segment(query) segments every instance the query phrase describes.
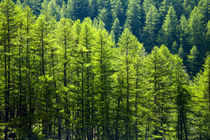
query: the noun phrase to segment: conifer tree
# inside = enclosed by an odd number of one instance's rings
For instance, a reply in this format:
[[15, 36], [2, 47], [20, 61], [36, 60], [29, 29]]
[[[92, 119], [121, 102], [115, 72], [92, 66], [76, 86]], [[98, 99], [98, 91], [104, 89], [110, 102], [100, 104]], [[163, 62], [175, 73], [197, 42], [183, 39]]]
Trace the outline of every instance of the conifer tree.
[[94, 45], [93, 34], [93, 30], [91, 26], [92, 25], [92, 21], [88, 18], [86, 18], [83, 22], [81, 26], [80, 39], [79, 41], [81, 49], [82, 57], [82, 71], [81, 69], [82, 77], [82, 89], [83, 110], [83, 115], [84, 125], [85, 131], [82, 133], [86, 133], [84, 136], [86, 135], [88, 139], [92, 138], [92, 123], [93, 119], [92, 117], [94, 112], [92, 112], [91, 108], [91, 104], [95, 101], [91, 101], [93, 92], [92, 91], [92, 87], [94, 76], [93, 77], [92, 66], [92, 57], [93, 53], [92, 46]]
[[32, 137], [32, 125], [34, 120], [33, 116], [32, 118], [34, 112], [34, 108], [33, 101], [34, 101], [33, 94], [34, 94], [33, 90], [33, 86], [32, 81], [33, 81], [32, 77], [32, 67], [33, 67], [31, 63], [32, 58], [32, 47], [30, 47], [32, 44], [32, 30], [35, 19], [34, 15], [33, 14], [31, 9], [27, 6], [26, 6], [24, 10], [25, 10], [24, 12], [25, 24], [25, 28], [24, 28], [26, 32], [25, 31], [26, 37], [26, 55], [25, 59], [26, 63], [26, 70], [27, 68], [26, 75], [27, 88], [26, 90], [28, 98], [29, 98], [27, 103], [29, 104], [28, 111], [29, 109], [28, 118], [28, 129], [29, 133], [28, 136], [30, 140]]
[[135, 117], [133, 121], [134, 121], [133, 130], [134, 134], [134, 138], [137, 140], [140, 138], [143, 138], [145, 123], [145, 117], [146, 119], [144, 112], [145, 114], [145, 105], [144, 107], [145, 101], [142, 100], [145, 98], [145, 94], [144, 93], [143, 88], [145, 85], [143, 77], [144, 73], [145, 75], [143, 64], [145, 60], [145, 56], [146, 56], [145, 50], [142, 44], [138, 44], [138, 45], [135, 49], [135, 58], [133, 62], [134, 63], [135, 75], [135, 83], [134, 81], [135, 88], [134, 92], [135, 96], [134, 103], [134, 117]]
[[67, 12], [72, 12], [68, 14], [71, 14], [67, 17], [71, 17], [70, 18], [75, 20], [78, 19], [82, 20], [86, 17], [88, 16], [88, 11], [89, 7], [88, 9], [89, 5], [88, 0], [68, 0], [68, 3]]
[[118, 18], [120, 25], [120, 26], [124, 26], [123, 25], [125, 22], [125, 18], [123, 6], [121, 0], [114, 0], [112, 4], [113, 8], [112, 7], [113, 11], [112, 10], [113, 14], [113, 19], [114, 19]]
[[174, 97], [171, 91], [172, 89], [171, 77], [169, 76], [173, 73], [172, 72], [171, 66], [172, 56], [166, 46], [163, 45], [159, 48], [155, 47], [151, 53], [146, 59], [145, 67], [148, 72], [146, 76], [147, 81], [146, 81], [148, 86], [146, 87], [147, 93], [146, 91], [147, 99], [146, 97], [147, 102], [146, 104], [148, 112], [147, 113], [147, 121], [146, 125], [145, 140], [149, 137], [158, 138], [170, 138], [174, 137], [173, 132], [175, 129], [172, 122], [174, 113], [170, 112], [172, 111], [174, 107], [174, 103], [173, 99]]
[[135, 70], [134, 69], [134, 64], [132, 64], [132, 62], [136, 56], [135, 57], [135, 52], [139, 46], [139, 43], [136, 37], [135, 38], [129, 30], [130, 29], [125, 29], [122, 34], [120, 38], [118, 43], [119, 47], [119, 68], [122, 70], [119, 72], [119, 76], [123, 81], [119, 81], [120, 84], [122, 82], [122, 96], [126, 97], [124, 98], [122, 98], [122, 102], [125, 102], [123, 109], [125, 109], [123, 111], [125, 118], [124, 117], [125, 130], [124, 128], [125, 133], [124, 134], [126, 139], [132, 139], [133, 135], [132, 130], [131, 130], [133, 125], [134, 125], [132, 120], [133, 110], [133, 102], [134, 94], [133, 96], [134, 88], [133, 84], [134, 80], [133, 79]]
[[111, 1], [109, 0], [107, 0], [103, 2], [98, 4], [102, 6], [99, 10], [99, 12], [98, 19], [103, 21], [105, 23], [105, 27], [109, 32], [110, 30], [113, 22], [113, 18], [111, 8]]
[[89, 9], [89, 15], [92, 20], [96, 17], [98, 16], [99, 9], [98, 8], [98, 1], [96, 0], [89, 0], [89, 7], [90, 11]]
[[115, 41], [117, 43], [121, 33], [121, 29], [120, 24], [118, 18], [116, 18], [114, 22], [112, 27], [112, 31], [114, 35]]
[[11, 55], [15, 52], [13, 52], [15, 44], [14, 45], [14, 40], [16, 36], [17, 32], [17, 28], [18, 24], [16, 17], [18, 13], [17, 11], [17, 7], [16, 6], [12, 0], [5, 0], [0, 3], [0, 7], [1, 19], [2, 19], [0, 23], [1, 27], [1, 32], [0, 30], [1, 36], [1, 40], [3, 48], [3, 53], [4, 59], [3, 57], [4, 65], [3, 63], [4, 71], [4, 77], [2, 78], [3, 80], [4, 90], [2, 90], [4, 98], [4, 121], [2, 122], [6, 123], [4, 133], [4, 139], [7, 140], [8, 138], [8, 125], [9, 121], [15, 116], [12, 113], [15, 111], [11, 109], [11, 92], [13, 92], [12, 85], [11, 76], [12, 78], [12, 69], [11, 71], [12, 66], [12, 62], [14, 59], [13, 55]]
[[190, 14], [189, 21], [188, 20], [189, 24], [190, 36], [189, 40], [192, 46], [195, 45], [197, 46], [201, 54], [203, 54], [203, 48], [202, 48], [204, 40], [203, 39], [203, 28], [204, 30], [203, 21], [203, 15], [200, 10], [196, 5]]
[[197, 139], [195, 138], [204, 139], [208, 139], [209, 137], [209, 121], [210, 109], [209, 102], [210, 104], [209, 85], [209, 66], [210, 57], [208, 56], [207, 55], [203, 69], [196, 77], [193, 83], [190, 88], [193, 98], [191, 100], [195, 102], [192, 104], [193, 110], [193, 116], [194, 120], [192, 120], [192, 124], [194, 124], [190, 127], [195, 129], [193, 131], [192, 134], [192, 138]]
[[177, 54], [178, 50], [178, 45], [176, 41], [174, 41], [172, 45], [171, 50], [172, 54]]
[[[60, 58], [63, 65], [62, 67], [63, 75], [63, 89], [59, 90], [62, 91], [63, 91], [65, 103], [64, 107], [65, 113], [65, 119], [66, 135], [66, 139], [70, 139], [70, 115], [71, 107], [69, 99], [70, 97], [69, 92], [70, 92], [68, 88], [70, 86], [69, 84], [71, 80], [70, 81], [72, 75], [71, 74], [72, 69], [70, 66], [70, 64], [72, 64], [70, 55], [71, 57], [72, 50], [74, 43], [74, 39], [71, 27], [72, 22], [70, 20], [66, 19], [61, 19], [57, 26], [56, 33], [60, 35], [57, 37], [58, 43], [61, 48], [61, 53], [62, 57]], [[59, 136], [61, 139], [61, 124], [60, 124], [62, 121], [59, 115], [58, 117], [58, 125], [60, 125], [58, 129], [59, 129]], [[60, 96], [62, 96], [63, 95], [58, 95], [57, 100], [58, 105], [60, 105], [61, 104], [59, 100]]]
[[144, 38], [147, 39], [143, 42], [145, 42], [145, 47], [147, 51], [151, 51], [154, 46], [156, 42], [155, 40], [157, 36], [159, 20], [158, 17], [159, 19], [159, 14], [155, 6], [154, 5], [150, 5], [149, 11], [146, 14], [146, 19], [144, 29]]
[[111, 77], [113, 73], [113, 71], [111, 59], [113, 59], [113, 54], [111, 48], [114, 44], [112, 40], [112, 38], [104, 28], [103, 30], [99, 30], [97, 34], [98, 37], [96, 41], [96, 46], [93, 48], [95, 53], [93, 59], [94, 63], [93, 63], [95, 74], [94, 83], [96, 83], [94, 87], [95, 88], [94, 92], [95, 91], [94, 95], [98, 98], [97, 103], [99, 107], [98, 112], [99, 118], [97, 124], [99, 125], [98, 136], [106, 139], [110, 139], [110, 132], [111, 134], [110, 126], [111, 128], [110, 121], [110, 110], [111, 106], [110, 105], [112, 101], [112, 93], [113, 93], [111, 85]]
[[202, 11], [201, 12], [204, 16], [204, 23], [205, 23], [209, 20], [208, 17], [208, 1], [206, 0], [200, 0], [198, 4], [198, 8]]
[[155, 3], [154, 0], [144, 0], [143, 3], [143, 9], [146, 16], [149, 11], [151, 6], [154, 5], [155, 7]]
[[182, 46], [180, 46], [179, 49], [178, 54], [181, 59], [184, 60], [184, 56], [185, 54]]
[[185, 18], [186, 16], [188, 18], [191, 12], [195, 6], [196, 5], [195, 0], [184, 0], [184, 2], [182, 4], [184, 11]]
[[190, 94], [187, 88], [188, 84], [188, 76], [184, 69], [182, 59], [176, 55], [174, 55], [173, 58], [173, 63], [174, 67], [173, 72], [173, 87], [174, 93], [176, 97], [175, 99], [176, 101], [177, 119], [176, 118], [177, 125], [176, 130], [178, 139], [188, 139], [188, 134], [189, 129], [188, 116], [187, 116], [191, 109], [190, 108], [190, 103], [189, 105], [190, 98]]
[[199, 54], [197, 46], [193, 46], [191, 50], [190, 49], [190, 54], [188, 56], [188, 67], [189, 73], [191, 77], [195, 76], [198, 71], [198, 67], [197, 63], [198, 59], [198, 54]]
[[170, 49], [171, 47], [171, 46], [173, 42], [173, 41], [177, 39], [177, 20], [176, 13], [173, 7], [171, 6], [169, 9], [164, 21], [163, 26], [162, 24], [162, 29], [160, 30], [159, 37], [160, 44], [164, 44], [168, 46]]
[[51, 102], [52, 104], [51, 99], [52, 95], [50, 91], [50, 88], [48, 87], [51, 79], [49, 76], [48, 70], [49, 66], [48, 59], [48, 52], [50, 44], [49, 41], [49, 36], [50, 28], [49, 21], [47, 21], [47, 19], [46, 15], [40, 15], [38, 19], [36, 20], [35, 27], [34, 37], [35, 41], [34, 44], [35, 46], [34, 47], [36, 54], [36, 63], [34, 68], [40, 70], [36, 72], [36, 73], [39, 78], [36, 85], [35, 90], [35, 92], [39, 93], [39, 97], [38, 95], [40, 101], [44, 101], [39, 103], [39, 107], [36, 114], [42, 116], [42, 123], [43, 127], [42, 132], [46, 138], [49, 134], [50, 136], [51, 130], [50, 116]]
[[137, 0], [131, 0], [130, 2], [129, 0], [128, 8], [126, 14], [127, 17], [124, 27], [129, 29], [139, 40], [140, 38], [141, 33], [142, 21], [141, 17], [142, 15], [142, 11], [143, 11], [139, 0], [135, 1]]
[[190, 50], [190, 46], [188, 41], [189, 35], [189, 29], [188, 22], [184, 15], [182, 15], [180, 20], [179, 29], [179, 34], [180, 32], [179, 37], [180, 37], [179, 41], [180, 39], [180, 43], [184, 48], [183, 47], [184, 51], [188, 53]]

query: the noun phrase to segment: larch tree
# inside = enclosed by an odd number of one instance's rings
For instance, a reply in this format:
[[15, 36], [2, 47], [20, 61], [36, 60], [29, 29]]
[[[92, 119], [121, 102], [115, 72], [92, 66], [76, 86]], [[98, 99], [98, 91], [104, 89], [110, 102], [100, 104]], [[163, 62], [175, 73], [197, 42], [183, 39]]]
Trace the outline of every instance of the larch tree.
[[135, 76], [135, 71], [133, 62], [135, 57], [137, 57], [136, 51], [139, 46], [139, 43], [136, 37], [134, 37], [129, 29], [126, 28], [123, 32], [120, 38], [118, 43], [119, 47], [119, 70], [120, 68], [119, 76], [122, 81], [119, 81], [119, 83], [122, 83], [122, 88], [121, 86], [122, 93], [121, 93], [123, 97], [122, 98], [122, 102], [124, 102], [123, 108], [124, 118], [124, 122], [125, 126], [124, 131], [124, 135], [125, 139], [132, 139], [133, 135], [132, 130], [133, 124], [134, 126], [133, 121], [131, 116], [133, 116], [133, 107], [134, 103], [133, 102], [133, 98], [135, 97], [134, 93], [135, 87], [134, 88]]
[[203, 69], [196, 77], [191, 85], [190, 90], [193, 96], [193, 99], [191, 100], [195, 102], [192, 104], [193, 112], [193, 116], [194, 120], [192, 122], [193, 126], [192, 124], [191, 128], [194, 128], [192, 134], [191, 132], [192, 136], [191, 138], [195, 139], [199, 138], [200, 139], [208, 139], [210, 134], [209, 132], [210, 128], [209, 125], [210, 119], [209, 121], [210, 111], [210, 95], [209, 86], [210, 64], [210, 59], [209, 55], [208, 55], [205, 61], [205, 63]]
[[[72, 63], [71, 56], [72, 50], [74, 43], [74, 35], [71, 30], [72, 30], [71, 25], [72, 27], [72, 21], [67, 19], [63, 19], [63, 17], [58, 23], [56, 30], [56, 33], [60, 35], [56, 37], [57, 39], [57, 43], [60, 47], [60, 55], [62, 56], [60, 59], [62, 66], [60, 66], [62, 70], [63, 75], [62, 73], [63, 78], [62, 79], [63, 83], [61, 87], [64, 89], [60, 89], [60, 92], [63, 91], [64, 96], [59, 94], [57, 96], [57, 104], [60, 106], [62, 100], [58, 98], [60, 98], [63, 97], [65, 102], [64, 108], [65, 114], [65, 119], [66, 139], [70, 139], [70, 121], [71, 105], [69, 99], [71, 97], [70, 92], [70, 88], [69, 90], [71, 80], [72, 72], [71, 72], [73, 68], [69, 67]], [[61, 128], [62, 122], [60, 114], [59, 116], [58, 114], [58, 125], [59, 129], [58, 134], [59, 138], [61, 138]], [[58, 113], [60, 110], [58, 106], [58, 108]]]
[[[36, 21], [34, 29], [34, 38], [35, 42], [34, 43], [35, 59], [34, 61], [35, 69], [38, 69], [35, 74], [36, 74], [38, 78], [35, 86], [35, 92], [39, 93], [38, 98], [40, 99], [36, 101], [37, 114], [36, 115], [42, 118], [42, 123], [43, 127], [42, 131], [46, 139], [51, 134], [52, 129], [51, 124], [51, 120], [50, 118], [52, 117], [50, 112], [51, 110], [52, 104], [51, 100], [52, 96], [50, 88], [51, 88], [50, 84], [49, 84], [52, 79], [49, 74], [49, 58], [48, 60], [49, 54], [50, 40], [50, 36], [49, 36], [51, 31], [50, 29], [50, 25], [49, 20], [48, 20], [46, 15], [40, 15], [38, 19]], [[42, 101], [38, 105], [39, 100]]]
[[89, 11], [89, 15], [92, 20], [96, 17], [97, 17], [99, 12], [98, 5], [98, 1], [96, 0], [89, 0], [89, 6], [90, 10]]
[[[98, 19], [103, 21], [105, 23], [105, 27], [109, 32], [110, 30], [113, 22], [113, 18], [111, 8], [111, 2], [110, 0], [106, 0], [106, 1], [103, 2], [105, 3], [101, 2], [104, 4], [101, 4], [102, 7], [99, 9]], [[100, 6], [100, 2], [99, 4]]]
[[8, 124], [13, 117], [14, 119], [14, 111], [16, 110], [12, 110], [11, 107], [13, 105], [10, 105], [11, 99], [11, 92], [13, 92], [14, 91], [12, 87], [12, 85], [13, 85], [11, 80], [13, 71], [12, 70], [12, 61], [14, 60], [14, 56], [11, 54], [15, 53], [12, 51], [17, 48], [15, 48], [14, 40], [16, 36], [17, 32], [17, 27], [18, 22], [16, 18], [18, 13], [17, 11], [17, 7], [16, 6], [12, 0], [5, 0], [0, 3], [1, 23], [0, 21], [1, 29], [0, 33], [1, 39], [1, 44], [3, 47], [2, 46], [3, 56], [2, 61], [4, 61], [3, 68], [4, 66], [4, 77], [0, 76], [3, 80], [4, 90], [2, 91], [4, 94], [4, 111], [3, 115], [4, 117], [4, 121], [2, 121], [6, 124], [4, 129], [4, 139], [7, 140], [8, 138], [8, 133], [9, 129], [8, 128]]
[[175, 107], [177, 111], [176, 112], [177, 119], [173, 120], [177, 122], [176, 126], [176, 130], [177, 138], [180, 139], [188, 139], [189, 124], [188, 115], [189, 111], [190, 113], [190, 102], [189, 104], [190, 98], [190, 94], [188, 90], [188, 85], [189, 79], [187, 74], [184, 69], [182, 60], [178, 55], [174, 55], [173, 58], [173, 67], [174, 65], [173, 74], [173, 88], [174, 96], [176, 96], [174, 99], [176, 104]]
[[202, 11], [201, 12], [204, 16], [204, 23], [207, 23], [209, 19], [208, 18], [208, 0], [200, 0], [198, 4], [198, 8]]
[[146, 102], [147, 108], [147, 117], [146, 122], [145, 140], [149, 137], [158, 138], [170, 138], [174, 137], [173, 132], [175, 128], [172, 122], [174, 114], [173, 112], [174, 108], [174, 103], [173, 98], [174, 98], [172, 90], [172, 82], [171, 84], [172, 78], [169, 76], [173, 73], [172, 70], [172, 63], [171, 65], [172, 58], [172, 54], [171, 54], [166, 46], [162, 45], [160, 48], [156, 47], [152, 50], [151, 54], [147, 56], [145, 64], [145, 69], [146, 69], [148, 73], [145, 78], [148, 86], [146, 87], [145, 87], [147, 98], [146, 97], [147, 103]]
[[111, 133], [110, 126], [111, 128], [110, 114], [110, 110], [111, 106], [110, 105], [112, 101], [112, 93], [113, 93], [111, 83], [112, 80], [111, 77], [113, 74], [112, 60], [113, 58], [112, 48], [110, 47], [114, 46], [114, 43], [111, 36], [110, 36], [108, 32], [103, 29], [104, 30], [99, 30], [97, 33], [96, 44], [93, 48], [94, 52], [93, 62], [94, 70], [94, 75], [96, 75], [94, 79], [94, 95], [96, 99], [97, 97], [96, 102], [97, 106], [92, 109], [97, 108], [97, 114], [96, 114], [99, 118], [95, 117], [98, 122], [97, 122], [98, 132], [97, 132], [99, 137], [102, 137], [106, 139], [110, 139], [111, 138], [110, 133]]
[[81, 56], [82, 62], [82, 67], [81, 71], [82, 75], [82, 90], [81, 88], [82, 96], [82, 107], [83, 113], [82, 111], [83, 116], [84, 126], [83, 126], [85, 130], [84, 129], [83, 135], [89, 139], [93, 137], [92, 136], [93, 132], [91, 131], [92, 129], [92, 124], [93, 119], [92, 117], [94, 112], [92, 112], [91, 107], [91, 105], [93, 102], [91, 97], [93, 93], [92, 91], [92, 87], [94, 76], [92, 70], [92, 58], [93, 52], [92, 48], [95, 43], [94, 42], [93, 37], [92, 20], [91, 22], [90, 18], [86, 18], [83, 22], [81, 26], [80, 39], [79, 41], [82, 57]]
[[145, 15], [148, 13], [152, 5], [156, 6], [155, 5], [155, 4], [154, 0], [144, 0], [143, 3], [143, 8]]
[[28, 115], [28, 134], [29, 132], [28, 136], [30, 140], [32, 137], [32, 127], [34, 119], [33, 116], [32, 118], [34, 112], [34, 108], [33, 101], [34, 101], [33, 94], [34, 94], [33, 90], [33, 86], [32, 81], [33, 81], [32, 77], [33, 77], [32, 73], [32, 69], [33, 67], [31, 63], [32, 57], [32, 30], [35, 19], [35, 16], [33, 14], [31, 9], [27, 6], [26, 6], [24, 10], [25, 25], [25, 29], [24, 27], [26, 37], [25, 46], [26, 46], [25, 49], [26, 57], [25, 55], [26, 67], [26, 80], [27, 84], [26, 89], [26, 93], [28, 97], [28, 99], [27, 103], [29, 104], [28, 111], [29, 111], [27, 117]]

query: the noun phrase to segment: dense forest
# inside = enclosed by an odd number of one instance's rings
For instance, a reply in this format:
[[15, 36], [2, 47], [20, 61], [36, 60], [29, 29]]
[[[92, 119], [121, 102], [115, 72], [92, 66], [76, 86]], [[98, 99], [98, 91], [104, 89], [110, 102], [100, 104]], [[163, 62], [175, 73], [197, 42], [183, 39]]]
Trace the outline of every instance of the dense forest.
[[0, 0], [0, 139], [31, 140], [57, 139], [76, 140], [147, 140], [151, 139], [158, 140], [210, 140], [210, 56], [209, 52], [210, 40], [210, 32], [209, 7], [208, 0], [13, 0]]

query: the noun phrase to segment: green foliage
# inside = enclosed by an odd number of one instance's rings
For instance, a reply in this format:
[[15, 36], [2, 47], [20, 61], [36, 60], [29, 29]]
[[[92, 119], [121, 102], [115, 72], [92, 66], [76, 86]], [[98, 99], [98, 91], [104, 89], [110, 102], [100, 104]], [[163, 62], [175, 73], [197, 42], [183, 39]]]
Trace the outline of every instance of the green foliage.
[[[0, 135], [0, 139], [10, 139], [13, 135], [16, 139], [105, 139], [209, 139], [209, 56], [207, 57], [204, 65], [200, 72], [196, 75], [209, 48], [209, 23], [207, 15], [207, 0], [184, 1], [162, 0], [158, 1], [150, 0], [67, 0], [37, 0], [17, 0], [16, 4], [10, 0], [0, 1]], [[159, 42], [160, 47], [153, 47], [158, 44]], [[144, 47], [150, 52], [146, 53]]]
[[113, 6], [113, 19], [119, 18], [118, 19], [120, 23], [120, 27], [121, 26], [124, 24], [125, 20], [125, 18], [123, 6], [121, 0], [114, 0], [112, 4]]
[[188, 68], [190, 76], [195, 76], [195, 75], [197, 72], [197, 65], [196, 61], [198, 60], [198, 56], [199, 52], [198, 51], [197, 46], [193, 46], [191, 50], [190, 49], [190, 54], [188, 56], [188, 63], [189, 67], [188, 65], [189, 70]]
[[195, 45], [199, 47], [200, 48], [199, 51], [203, 49], [199, 46], [203, 46], [203, 42], [204, 42], [203, 38], [203, 34], [202, 32], [204, 28], [203, 25], [203, 15], [198, 7], [195, 6], [191, 13], [190, 12], [189, 23], [190, 36], [189, 40], [191, 44], [191, 45]]
[[208, 56], [207, 56], [203, 69], [196, 77], [191, 86], [190, 89], [191, 92], [193, 97], [192, 101], [193, 113], [193, 119], [192, 126], [194, 129], [192, 133], [192, 138], [197, 138], [208, 139], [209, 135], [209, 111], [209, 104], [210, 100], [209, 91], [209, 63], [210, 57]]
[[117, 43], [121, 33], [121, 29], [120, 24], [118, 18], [116, 18], [112, 27], [112, 31], [114, 35], [115, 41]]
[[171, 46], [174, 40], [176, 40], [177, 36], [177, 20], [176, 13], [173, 7], [170, 7], [166, 16], [164, 22], [162, 26], [162, 29], [160, 31], [159, 38], [160, 44], [164, 44], [171, 48]]
[[124, 26], [130, 30], [131, 30], [132, 33], [139, 38], [140, 36], [141, 28], [140, 28], [142, 25], [141, 18], [142, 14], [142, 10], [143, 11], [139, 0], [135, 1], [137, 0], [133, 0], [129, 1], [128, 9], [126, 13], [127, 17], [126, 21]]
[[[148, 113], [147, 118], [146, 118], [148, 127], [149, 127], [145, 135], [148, 137], [152, 137], [150, 136], [156, 137], [156, 136], [160, 138], [170, 138], [174, 137], [174, 134], [175, 128], [173, 123], [174, 113], [172, 113], [174, 110], [174, 101], [173, 99], [174, 97], [171, 91], [172, 91], [171, 75], [173, 73], [171, 68], [172, 66], [171, 62], [172, 60], [172, 56], [166, 46], [163, 45], [159, 48], [155, 47], [151, 53], [147, 58], [146, 62], [145, 63], [145, 69], [147, 70], [148, 74], [146, 75], [147, 79], [147, 83], [146, 92], [147, 96], [146, 100], [147, 100]], [[172, 104], [167, 104], [170, 102]], [[167, 123], [170, 122], [170, 124]]]
[[144, 29], [144, 38], [148, 38], [147, 39], [145, 42], [146, 49], [149, 51], [151, 51], [156, 42], [155, 39], [157, 36], [158, 27], [159, 21], [159, 14], [155, 6], [154, 5], [150, 5], [150, 6], [149, 10], [146, 15], [146, 19]]
[[188, 52], [190, 51], [188, 39], [189, 37], [189, 29], [188, 22], [184, 15], [182, 15], [180, 21], [179, 27], [180, 37], [180, 43], [184, 48], [185, 51]]
[[109, 31], [110, 30], [112, 25], [113, 19], [111, 8], [111, 4], [110, 0], [107, 1], [106, 0], [104, 6], [101, 7], [101, 9], [99, 9], [98, 19], [104, 22], [105, 24], [105, 28]]

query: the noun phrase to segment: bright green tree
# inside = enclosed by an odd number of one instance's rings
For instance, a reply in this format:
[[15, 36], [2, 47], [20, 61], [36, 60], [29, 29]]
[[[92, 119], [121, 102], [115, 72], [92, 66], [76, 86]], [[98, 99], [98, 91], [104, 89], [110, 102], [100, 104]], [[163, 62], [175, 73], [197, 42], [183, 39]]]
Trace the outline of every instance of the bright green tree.
[[[57, 102], [59, 106], [61, 105], [61, 101], [63, 101], [65, 102], [64, 106], [65, 116], [65, 121], [66, 135], [66, 139], [70, 139], [70, 121], [71, 116], [70, 116], [72, 108], [71, 104], [69, 102], [71, 94], [69, 89], [70, 85], [69, 83], [70, 83], [72, 75], [71, 76], [72, 70], [73, 69], [69, 66], [73, 63], [71, 57], [72, 53], [72, 49], [74, 46], [74, 35], [72, 32], [72, 27], [71, 29], [72, 23], [72, 21], [67, 19], [63, 19], [63, 18], [58, 22], [56, 30], [56, 34], [58, 34], [60, 35], [56, 37], [57, 39], [57, 44], [61, 47], [60, 50], [61, 59], [60, 62], [63, 65], [61, 66], [60, 66], [62, 70], [63, 81], [60, 90], [64, 95], [60, 95], [61, 93], [57, 95]], [[60, 117], [62, 116], [58, 115], [58, 135], [60, 139], [61, 137], [61, 123], [62, 121]], [[62, 97], [63, 97], [63, 100], [60, 100], [58, 99]], [[58, 106], [58, 112], [60, 111]]]
[[94, 72], [96, 76], [95, 75], [94, 81], [95, 97], [97, 97], [97, 106], [94, 108], [98, 108], [97, 114], [98, 118], [96, 117], [97, 124], [98, 130], [97, 135], [106, 139], [110, 139], [111, 138], [110, 133], [111, 133], [110, 126], [111, 128], [111, 123], [110, 119], [111, 117], [110, 110], [111, 106], [109, 105], [113, 102], [112, 97], [113, 92], [111, 84], [113, 72], [112, 62], [113, 56], [112, 48], [111, 48], [114, 44], [112, 38], [104, 28], [103, 30], [99, 30], [96, 35], [97, 36], [96, 41], [96, 45], [93, 49], [95, 53], [94, 52], [93, 60]]
[[176, 105], [176, 110], [177, 110], [175, 114], [176, 114], [177, 118], [174, 123], [176, 123], [176, 128], [177, 138], [180, 139], [188, 139], [189, 127], [189, 122], [188, 115], [191, 110], [189, 100], [190, 102], [190, 94], [187, 89], [188, 83], [188, 76], [184, 69], [182, 60], [178, 55], [174, 55], [173, 58], [173, 67], [174, 65], [173, 72], [173, 88], [174, 96], [177, 96], [174, 98]]
[[36, 22], [34, 26], [34, 45], [35, 57], [34, 61], [36, 62], [32, 65], [35, 65], [33, 69], [37, 69], [35, 73], [38, 77], [37, 82], [35, 86], [35, 92], [40, 94], [36, 96], [38, 97], [38, 99], [34, 104], [37, 106], [39, 103], [39, 107], [37, 108], [35, 116], [40, 116], [42, 121], [42, 132], [45, 138], [51, 135], [52, 133], [51, 113], [52, 109], [52, 100], [53, 94], [51, 88], [54, 88], [51, 86], [53, 78], [49, 72], [50, 65], [50, 61], [49, 57], [50, 53], [48, 53], [49, 50], [51, 46], [50, 33], [53, 28], [50, 23], [50, 18], [45, 15], [40, 15]]
[[200, 0], [198, 4], [198, 8], [202, 11], [201, 12], [204, 16], [204, 23], [205, 23], [209, 20], [208, 17], [208, 0]]
[[192, 95], [193, 96], [192, 101], [194, 101], [192, 104], [193, 115], [192, 124], [191, 128], [193, 128], [193, 132], [191, 132], [192, 136], [191, 138], [195, 139], [199, 138], [204, 139], [208, 139], [210, 134], [209, 132], [210, 128], [209, 125], [210, 107], [209, 102], [210, 104], [210, 97], [209, 92], [210, 94], [209, 87], [209, 81], [210, 57], [208, 56], [207, 55], [203, 69], [196, 77], [193, 82], [193, 83], [190, 88]]
[[120, 94], [122, 95], [121, 99], [124, 104], [123, 105], [124, 123], [125, 124], [124, 133], [122, 133], [126, 139], [131, 139], [134, 137], [134, 133], [132, 132], [133, 124], [134, 126], [132, 115], [133, 117], [133, 104], [134, 106], [133, 100], [135, 96], [134, 93], [135, 89], [134, 84], [135, 71], [133, 62], [135, 57], [137, 57], [137, 53], [136, 52], [140, 46], [141, 45], [138, 41], [136, 37], [134, 37], [127, 27], [123, 32], [120, 38], [118, 43], [119, 49], [119, 68], [120, 70], [119, 75], [119, 79], [123, 81], [119, 81], [119, 83], [122, 83], [122, 86], [120, 90], [122, 90], [122, 92]]
[[11, 0], [4, 0], [6, 1], [1, 1], [0, 5], [0, 9], [1, 21], [0, 20], [1, 29], [0, 33], [2, 45], [1, 50], [3, 53], [3, 57], [1, 57], [2, 64], [4, 69], [2, 76], [1, 74], [1, 79], [3, 79], [3, 84], [4, 88], [2, 90], [2, 95], [4, 98], [4, 111], [3, 116], [4, 118], [2, 122], [5, 123], [4, 132], [4, 139], [8, 140], [8, 131], [9, 131], [8, 127], [8, 123], [9, 123], [11, 119], [15, 117], [12, 113], [14, 110], [11, 109], [12, 105], [14, 108], [14, 104], [13, 106], [11, 100], [14, 99], [14, 95], [12, 99], [11, 97], [11, 93], [14, 93], [14, 88], [13, 90], [11, 86], [15, 82], [11, 80], [13, 72], [11, 69], [13, 68], [14, 61], [14, 57], [13, 53], [15, 44], [14, 40], [17, 34], [18, 25], [18, 21], [17, 19], [18, 13], [17, 8], [13, 1]]
[[146, 99], [147, 101], [146, 105], [147, 109], [146, 118], [146, 131], [144, 135], [146, 139], [147, 138], [149, 137], [156, 138], [174, 138], [175, 136], [174, 131], [175, 133], [175, 126], [173, 122], [174, 120], [175, 104], [174, 100], [175, 96], [172, 91], [173, 87], [172, 86], [171, 76], [173, 72], [171, 68], [172, 64], [172, 54], [171, 54], [166, 46], [162, 45], [160, 48], [156, 47], [152, 50], [151, 54], [147, 56], [145, 64], [145, 70], [148, 72], [145, 78], [148, 86], [146, 88], [145, 86], [146, 94]]
[[81, 62], [80, 62], [82, 65], [81, 69], [81, 73], [82, 77], [81, 76], [82, 83], [81, 87], [82, 97], [82, 111], [84, 132], [83, 136], [86, 136], [88, 139], [93, 137], [92, 121], [94, 121], [93, 117], [94, 110], [91, 110], [91, 105], [94, 103], [94, 99], [90, 97], [94, 96], [93, 95], [92, 86], [93, 88], [93, 75], [92, 68], [93, 70], [92, 61], [93, 50], [92, 47], [93, 47], [95, 43], [94, 42], [93, 33], [92, 22], [90, 18], [86, 18], [83, 22], [81, 26], [80, 38], [79, 41], [81, 53], [82, 54], [81, 58]]

